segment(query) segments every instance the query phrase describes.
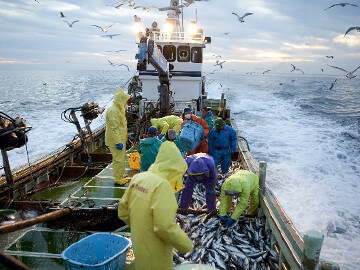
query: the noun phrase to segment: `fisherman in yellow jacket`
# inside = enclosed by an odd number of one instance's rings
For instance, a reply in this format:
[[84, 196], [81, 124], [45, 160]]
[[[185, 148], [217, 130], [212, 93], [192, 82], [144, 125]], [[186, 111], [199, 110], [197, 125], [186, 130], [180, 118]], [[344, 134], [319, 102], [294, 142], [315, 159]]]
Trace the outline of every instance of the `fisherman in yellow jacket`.
[[128, 187], [120, 201], [118, 209], [118, 217], [123, 220], [130, 226], [131, 230], [135, 260], [135, 267], [137, 270], [148, 269], [160, 270], [173, 269], [173, 258], [172, 249], [174, 248], [181, 253], [185, 253], [190, 252], [193, 246], [192, 242], [186, 234], [175, 221], [176, 213], [178, 206], [174, 194], [178, 184], [182, 181], [183, 174], [186, 172], [187, 166], [174, 142], [166, 141], [161, 146], [155, 162], [151, 165], [148, 171], [137, 174], [133, 177]]
[[[221, 192], [219, 212], [221, 222], [227, 226], [232, 225], [240, 216], [247, 206], [250, 197], [250, 203], [248, 211], [248, 214], [251, 215], [257, 214], [258, 210], [259, 202], [259, 179], [257, 175], [249, 171], [245, 170], [238, 170], [232, 175], [226, 179], [221, 188]], [[231, 216], [232, 217], [226, 217], [231, 210], [232, 204], [232, 196], [239, 196], [239, 200], [237, 205]]]
[[125, 108], [126, 104], [130, 97], [123, 89], [117, 89], [114, 95], [113, 105], [107, 110], [106, 115], [106, 120], [105, 143], [109, 148], [112, 155], [113, 163], [113, 168], [114, 182], [121, 185], [125, 184], [127, 181], [124, 176], [125, 170], [126, 144], [127, 138], [127, 122], [125, 114]]
[[183, 119], [180, 117], [173, 115], [169, 115], [161, 118], [153, 118], [149, 121], [151, 121], [151, 125], [156, 127], [156, 128], [160, 130], [162, 135], [165, 135], [166, 133], [169, 129], [173, 129], [175, 130], [177, 135], [179, 135], [179, 133]]

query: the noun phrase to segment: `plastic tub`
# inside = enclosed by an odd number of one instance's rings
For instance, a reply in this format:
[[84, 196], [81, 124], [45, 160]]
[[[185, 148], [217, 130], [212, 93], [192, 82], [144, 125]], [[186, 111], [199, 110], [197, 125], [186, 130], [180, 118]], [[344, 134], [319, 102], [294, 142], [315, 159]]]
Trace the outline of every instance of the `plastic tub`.
[[60, 254], [66, 265], [67, 269], [89, 269], [93, 270], [118, 269], [125, 270], [126, 258], [126, 254], [131, 242], [126, 238], [118, 235], [107, 233], [95, 233], [71, 245]]
[[183, 126], [181, 130], [180, 137], [181, 142], [182, 150], [186, 152], [192, 152], [201, 142], [201, 137], [203, 133], [204, 135], [204, 130], [202, 126], [199, 124], [193, 121], [187, 120]]

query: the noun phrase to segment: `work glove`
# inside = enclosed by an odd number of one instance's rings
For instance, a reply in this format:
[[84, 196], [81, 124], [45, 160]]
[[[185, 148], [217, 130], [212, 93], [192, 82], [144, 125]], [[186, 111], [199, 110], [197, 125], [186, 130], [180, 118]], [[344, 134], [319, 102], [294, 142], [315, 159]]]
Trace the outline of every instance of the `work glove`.
[[116, 147], [118, 150], [122, 150], [123, 148], [123, 144], [121, 143], [117, 144], [116, 143]]
[[217, 195], [216, 194], [216, 191], [215, 190], [211, 190], [207, 189], [206, 191], [206, 195], [213, 196]]
[[227, 221], [225, 225], [226, 226], [230, 226], [236, 221], [230, 217], [227, 219]]
[[224, 216], [220, 216], [220, 222], [223, 226], [224, 225], [227, 223], [228, 219], [228, 217]]
[[203, 133], [200, 138], [201, 142], [204, 138], [205, 140], [205, 135]]

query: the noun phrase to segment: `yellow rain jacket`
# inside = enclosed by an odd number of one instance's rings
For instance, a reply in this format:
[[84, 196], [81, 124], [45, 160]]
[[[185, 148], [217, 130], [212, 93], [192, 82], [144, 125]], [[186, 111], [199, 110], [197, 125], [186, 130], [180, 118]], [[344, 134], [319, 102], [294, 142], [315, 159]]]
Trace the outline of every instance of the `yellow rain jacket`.
[[174, 115], [170, 115], [160, 118], [154, 118], [149, 121], [151, 121], [151, 125], [156, 127], [158, 129], [162, 131], [160, 132], [164, 135], [169, 129], [174, 129], [176, 132], [178, 136], [179, 134], [179, 133], [183, 119], [180, 117]]
[[123, 220], [131, 227], [132, 239], [132, 243], [135, 255], [135, 267], [137, 270], [146, 269], [162, 270], [173, 269], [173, 258], [172, 249], [174, 248], [181, 253], [186, 253], [190, 251], [193, 246], [192, 242], [175, 221], [176, 212], [178, 207], [169, 179], [174, 179], [185, 173], [187, 166], [178, 149], [173, 142], [166, 141], [161, 146], [157, 157], [154, 164], [150, 167], [148, 171], [140, 173], [134, 176], [120, 201], [118, 209], [118, 217]]
[[[107, 110], [106, 115], [106, 124], [105, 139], [105, 143], [109, 148], [112, 155], [113, 161], [113, 172], [115, 181], [121, 181], [123, 177], [125, 170], [125, 165], [127, 133], [127, 122], [125, 114], [125, 106], [127, 101], [130, 97], [123, 89], [119, 89], [115, 91], [113, 103], [111, 107]], [[123, 150], [117, 150], [116, 145], [120, 143], [124, 144], [123, 145]]]
[[231, 217], [232, 219], [237, 220], [246, 208], [250, 196], [250, 203], [248, 211], [248, 214], [252, 215], [257, 213], [259, 204], [259, 179], [257, 175], [249, 171], [245, 170], [238, 170], [232, 175], [226, 179], [224, 183], [221, 188], [221, 192], [219, 212], [220, 216], [225, 216], [231, 211], [232, 203], [232, 196], [225, 194], [225, 190], [228, 190], [240, 192], [239, 195], [240, 198], [236, 207]]

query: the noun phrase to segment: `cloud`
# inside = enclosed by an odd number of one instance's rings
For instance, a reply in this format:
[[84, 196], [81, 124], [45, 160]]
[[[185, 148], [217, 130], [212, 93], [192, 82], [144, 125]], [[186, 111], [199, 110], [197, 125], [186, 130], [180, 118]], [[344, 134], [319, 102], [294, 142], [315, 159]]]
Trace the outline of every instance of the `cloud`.
[[333, 38], [333, 42], [336, 43], [348, 46], [348, 47], [352, 47], [359, 46], [360, 44], [360, 36], [358, 35], [348, 35], [344, 37], [343, 35], [338, 35]]
[[281, 48], [284, 49], [286, 49], [286, 47], [291, 48], [294, 49], [311, 50], [327, 50], [331, 48], [329, 46], [319, 45], [311, 45], [306, 43], [298, 44], [291, 43], [287, 42], [284, 42], [282, 43], [285, 47]]
[[0, 57], [0, 64], [34, 64], [38, 65], [41, 64], [45, 64], [44, 62], [40, 62], [38, 59], [28, 60], [22, 60], [12, 59], [8, 58]]

